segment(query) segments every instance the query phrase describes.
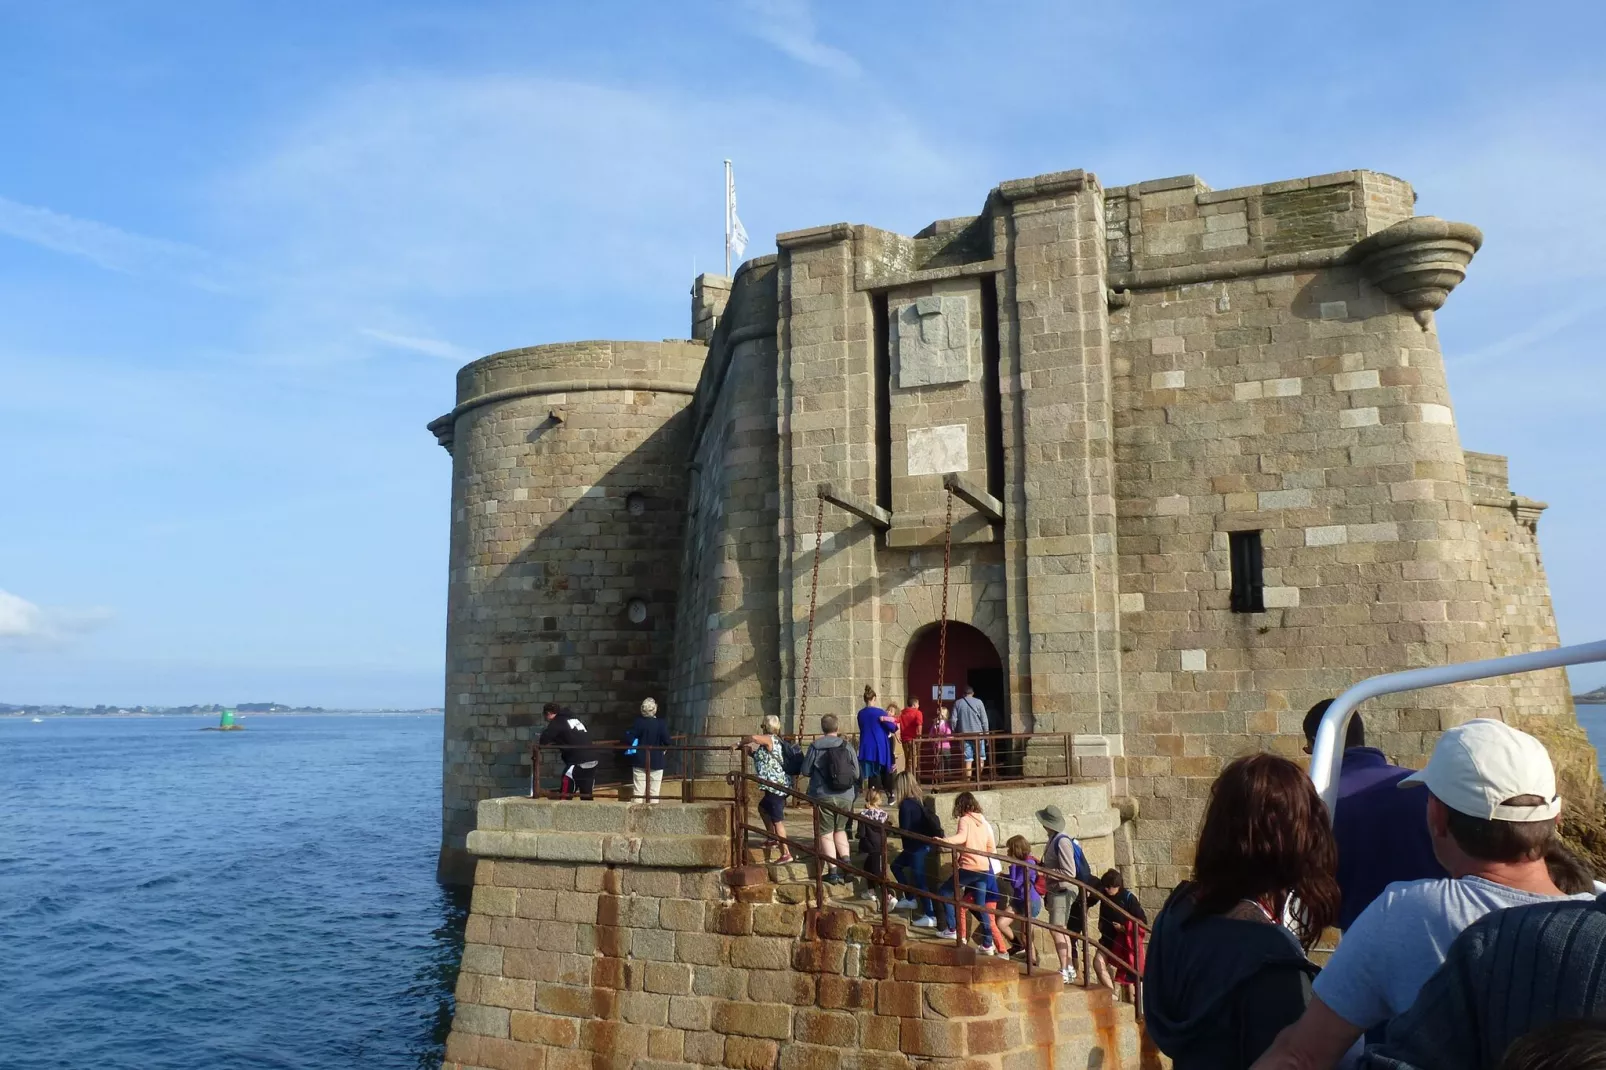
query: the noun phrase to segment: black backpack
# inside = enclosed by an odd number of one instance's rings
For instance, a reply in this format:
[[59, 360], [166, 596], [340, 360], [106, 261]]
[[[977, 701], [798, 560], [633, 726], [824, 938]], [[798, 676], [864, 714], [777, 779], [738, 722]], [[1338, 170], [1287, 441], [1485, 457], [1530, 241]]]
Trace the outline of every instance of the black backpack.
[[827, 790], [836, 795], [854, 789], [857, 780], [854, 756], [845, 744], [825, 750], [822, 758], [818, 759], [822, 767], [822, 779]]
[[801, 774], [804, 757], [804, 751], [795, 743], [784, 738], [780, 740], [781, 756], [781, 765], [785, 774], [789, 776], [797, 776]]

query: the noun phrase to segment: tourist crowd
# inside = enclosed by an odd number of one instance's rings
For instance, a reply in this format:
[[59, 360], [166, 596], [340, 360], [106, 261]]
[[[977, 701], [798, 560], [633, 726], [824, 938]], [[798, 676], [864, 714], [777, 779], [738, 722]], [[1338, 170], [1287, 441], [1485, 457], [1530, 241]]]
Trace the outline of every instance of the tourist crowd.
[[[807, 845], [831, 884], [875, 874], [900, 886], [886, 907], [913, 913], [912, 925], [952, 938], [962, 931], [982, 954], [1035, 955], [1019, 922], [1046, 914], [1063, 980], [1074, 981], [1072, 938], [1100, 910], [1095, 976], [1118, 990], [1142, 976], [1145, 1029], [1178, 1070], [1331, 1070], [1515, 1070], [1606, 1069], [1606, 896], [1595, 898], [1592, 872], [1556, 835], [1562, 805], [1550, 756], [1540, 741], [1500, 721], [1478, 718], [1445, 731], [1420, 772], [1398, 767], [1367, 743], [1359, 714], [1347, 722], [1335, 808], [1330, 815], [1302, 766], [1276, 754], [1252, 754], [1230, 762], [1212, 786], [1193, 857], [1192, 878], [1171, 891], [1144, 946], [1142, 905], [1115, 868], [1096, 879], [1058, 807], [1037, 812], [1044, 835], [1041, 857], [1025, 835], [1003, 841], [974, 792], [958, 792], [949, 808], [950, 832], [920, 774], [942, 775], [951, 761], [971, 777], [987, 763], [987, 710], [971, 691], [927, 725], [918, 703], [884, 710], [866, 687], [855, 747], [834, 714], [820, 718], [820, 734], [803, 749], [786, 739], [775, 716], [742, 742], [764, 791], [758, 805], [779, 864], [795, 860], [785, 823], [786, 802], [800, 780], [819, 811], [818, 838]], [[541, 743], [561, 749], [565, 793], [591, 797], [598, 760], [583, 723], [548, 705]], [[631, 731], [635, 797], [655, 801], [662, 769], [648, 754], [671, 741], [649, 698]], [[1329, 703], [1311, 708], [1303, 725], [1308, 754]], [[1341, 933], [1324, 968], [1311, 961], [1319, 940]], [[886, 885], [864, 880], [866, 898]]]
[[[1361, 719], [1352, 715], [1345, 741], [1336, 807], [1331, 818], [1303, 768], [1285, 758], [1260, 753], [1232, 761], [1214, 783], [1194, 855], [1193, 878], [1173, 891], [1154, 924], [1144, 978], [1145, 1028], [1177, 1069], [1300, 1070], [1359, 1067], [1386, 1070], [1501, 1070], [1520, 1067], [1606, 1067], [1606, 989], [1599, 984], [1606, 958], [1606, 899], [1596, 901], [1587, 869], [1560, 844], [1555, 831], [1562, 806], [1550, 757], [1539, 740], [1497, 720], [1475, 719], [1445, 731], [1421, 772], [1391, 767], [1380, 751], [1367, 747]], [[1325, 967], [1318, 969], [1308, 954], [1331, 926], [1343, 932]], [[1327, 704], [1319, 704], [1305, 720], [1308, 751]]]

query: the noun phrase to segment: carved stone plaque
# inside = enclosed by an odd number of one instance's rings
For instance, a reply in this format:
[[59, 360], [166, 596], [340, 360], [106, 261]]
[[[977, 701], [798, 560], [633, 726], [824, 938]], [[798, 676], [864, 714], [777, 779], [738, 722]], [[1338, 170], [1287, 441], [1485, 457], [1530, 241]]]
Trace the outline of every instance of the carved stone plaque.
[[893, 327], [895, 353], [898, 361], [898, 386], [904, 388], [972, 381], [971, 336], [969, 321], [969, 302], [963, 296], [925, 296], [899, 308]]
[[907, 434], [908, 472], [910, 476], [965, 472], [969, 470], [968, 451], [968, 430], [965, 424], [908, 429]]

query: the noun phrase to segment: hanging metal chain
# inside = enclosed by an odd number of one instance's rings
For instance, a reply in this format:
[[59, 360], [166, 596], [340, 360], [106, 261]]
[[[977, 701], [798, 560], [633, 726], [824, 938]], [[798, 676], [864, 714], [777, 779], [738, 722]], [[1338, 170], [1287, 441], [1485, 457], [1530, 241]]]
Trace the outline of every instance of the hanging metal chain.
[[793, 729], [798, 732], [804, 732], [810, 681], [821, 554], [821, 545], [823, 537], [823, 520], [826, 502], [824, 494], [820, 492], [818, 500], [807, 633], [799, 706], [798, 722]]
[[953, 488], [950, 484], [947, 488], [947, 496], [941, 604], [941, 617], [939, 641], [938, 692], [938, 701], [940, 710], [942, 689], [945, 683], [949, 595], [949, 583], [951, 563], [952, 531], [952, 520], [954, 493]]

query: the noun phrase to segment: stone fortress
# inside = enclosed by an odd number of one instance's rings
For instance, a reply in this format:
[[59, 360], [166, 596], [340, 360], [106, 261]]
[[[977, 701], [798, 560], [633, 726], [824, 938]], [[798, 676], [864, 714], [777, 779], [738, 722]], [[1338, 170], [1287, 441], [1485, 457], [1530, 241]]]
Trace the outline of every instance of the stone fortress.
[[[1259, 747], [1297, 756], [1306, 706], [1374, 673], [1555, 646], [1556, 630], [1534, 530], [1543, 505], [1511, 492], [1504, 457], [1466, 452], [1459, 441], [1433, 318], [1482, 242], [1475, 227], [1416, 215], [1410, 185], [1361, 170], [1214, 192], [1192, 175], [1105, 189], [1090, 172], [1071, 171], [1000, 183], [973, 216], [938, 221], [913, 236], [838, 223], [779, 234], [776, 253], [694, 283], [690, 341], [557, 343], [490, 355], [458, 373], [456, 408], [429, 426], [453, 457], [442, 877], [467, 882], [474, 870], [465, 846], [480, 800], [524, 793], [543, 701], [564, 703], [612, 739], [653, 694], [677, 733], [751, 732], [765, 713], [796, 724], [818, 524], [824, 515], [808, 716], [852, 713], [867, 682], [891, 703], [940, 683], [976, 686], [1002, 730], [1074, 733], [1079, 777], [1104, 782], [1121, 815], [1112, 853], [1147, 901], [1184, 877], [1211, 780], [1228, 757]], [[1368, 735], [1396, 760], [1420, 765], [1440, 729], [1474, 715], [1572, 721], [1567, 681], [1561, 670], [1369, 702]], [[950, 484], [953, 508], [947, 680], [935, 668]]]

